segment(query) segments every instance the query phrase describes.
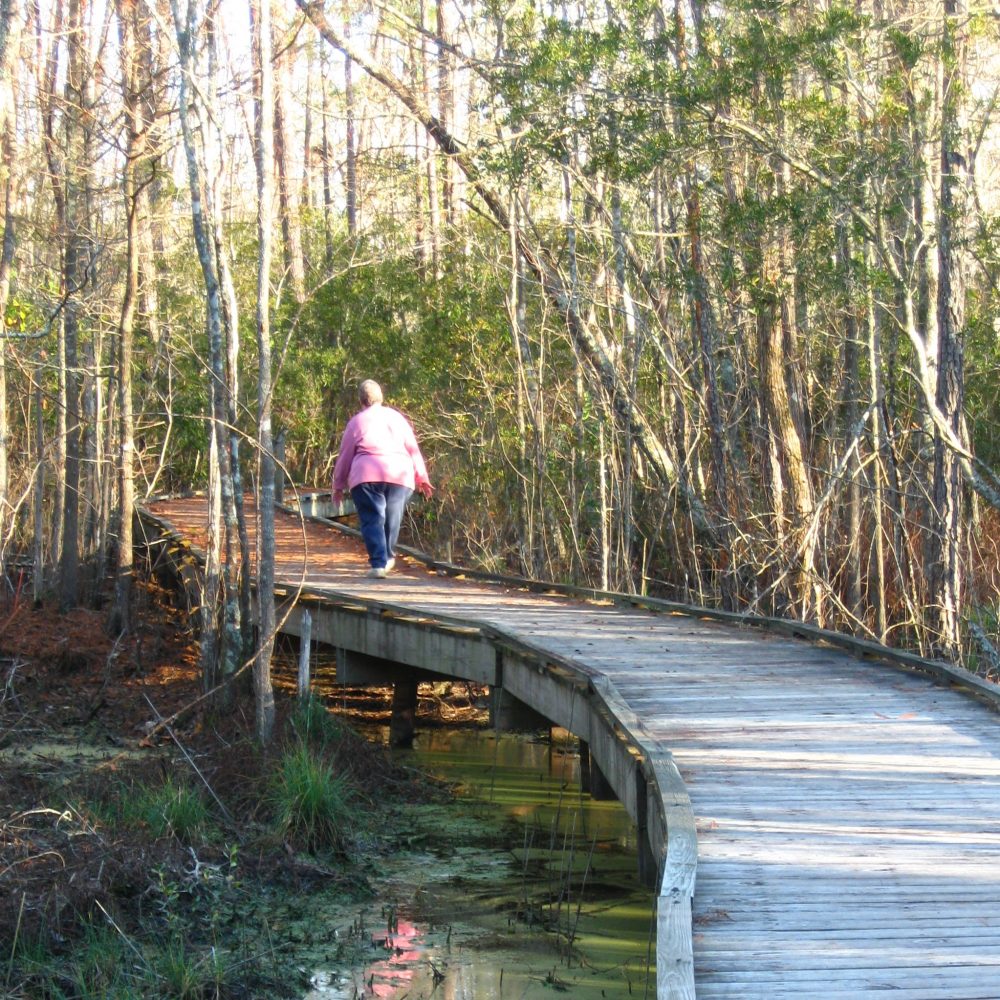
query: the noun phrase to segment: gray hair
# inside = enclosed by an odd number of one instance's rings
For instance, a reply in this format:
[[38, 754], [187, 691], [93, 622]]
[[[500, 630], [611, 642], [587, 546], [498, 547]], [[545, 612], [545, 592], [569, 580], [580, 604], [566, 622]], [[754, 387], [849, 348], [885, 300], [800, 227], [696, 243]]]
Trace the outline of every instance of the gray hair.
[[366, 379], [360, 384], [358, 392], [360, 403], [364, 406], [370, 406], [377, 403], [381, 403], [383, 399], [382, 389], [378, 383], [370, 379]]

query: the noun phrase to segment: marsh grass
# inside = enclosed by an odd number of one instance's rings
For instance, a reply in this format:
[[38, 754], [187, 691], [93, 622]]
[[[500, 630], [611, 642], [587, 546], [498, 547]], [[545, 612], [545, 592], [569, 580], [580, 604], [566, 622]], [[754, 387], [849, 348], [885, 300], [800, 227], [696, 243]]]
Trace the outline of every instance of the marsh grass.
[[145, 828], [155, 838], [170, 836], [185, 844], [194, 844], [208, 836], [212, 828], [212, 818], [208, 806], [200, 792], [169, 777], [160, 786], [140, 785], [128, 791], [124, 790], [120, 805], [121, 819], [126, 825]]
[[139, 986], [133, 968], [137, 957], [129, 952], [128, 944], [123, 937], [105, 924], [88, 923], [84, 927], [82, 938], [68, 960], [57, 961], [60, 976], [71, 989], [69, 995], [88, 1000], [107, 997], [125, 998], [137, 995]]
[[226, 966], [219, 953], [214, 949], [200, 954], [191, 948], [180, 935], [175, 935], [167, 941], [163, 948], [153, 957], [152, 966], [156, 982], [164, 996], [180, 1000], [200, 1000], [205, 997], [220, 996], [226, 977]]
[[95, 921], [84, 924], [79, 939], [67, 949], [54, 950], [40, 939], [23, 942], [7, 960], [6, 985], [0, 995], [11, 1000], [43, 997], [47, 1000], [197, 1000], [228, 995], [226, 985], [233, 967], [233, 957], [214, 948], [197, 950], [178, 933], [171, 934], [162, 942], [148, 943], [142, 948], [116, 928]]
[[276, 831], [280, 836], [312, 853], [334, 852], [342, 855], [346, 851], [348, 834], [356, 818], [351, 802], [350, 787], [347, 777], [335, 773], [333, 767], [309, 745], [301, 743], [286, 752], [279, 762], [271, 788], [271, 795]]

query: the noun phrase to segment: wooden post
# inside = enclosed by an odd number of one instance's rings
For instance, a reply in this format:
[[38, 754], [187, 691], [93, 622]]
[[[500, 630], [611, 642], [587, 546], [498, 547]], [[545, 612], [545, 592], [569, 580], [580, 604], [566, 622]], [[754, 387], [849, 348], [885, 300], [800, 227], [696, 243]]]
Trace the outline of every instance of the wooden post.
[[310, 663], [311, 631], [312, 619], [309, 609], [304, 609], [301, 618], [298, 682], [298, 696], [300, 701], [306, 701], [310, 692]]
[[408, 746], [412, 744], [415, 733], [415, 718], [417, 705], [418, 683], [417, 678], [399, 678], [394, 684], [390, 725], [390, 746]]
[[612, 801], [618, 798], [613, 787], [604, 774], [595, 760], [590, 756], [590, 795], [596, 801]]
[[584, 794], [591, 794], [591, 762], [589, 744], [585, 741], [581, 739], [579, 742], [579, 774], [581, 790]]

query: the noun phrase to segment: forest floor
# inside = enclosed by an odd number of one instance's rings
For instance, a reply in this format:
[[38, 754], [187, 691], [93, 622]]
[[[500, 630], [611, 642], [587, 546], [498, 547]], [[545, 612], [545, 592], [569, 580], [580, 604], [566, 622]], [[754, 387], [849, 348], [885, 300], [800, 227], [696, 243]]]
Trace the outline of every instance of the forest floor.
[[[295, 706], [293, 677], [276, 678], [278, 717], [275, 742], [263, 751], [253, 740], [252, 697], [241, 690], [231, 711], [182, 710], [201, 694], [197, 641], [183, 613], [170, 607], [170, 595], [145, 582], [139, 590], [135, 633], [117, 642], [106, 634], [106, 612], [79, 609], [64, 615], [26, 599], [0, 601], [0, 995], [11, 998], [302, 997], [309, 982], [296, 948], [315, 944], [310, 899], [368, 899], [380, 860], [403, 840], [412, 842], [422, 814], [442, 837], [439, 809], [451, 801], [450, 789], [404, 766], [324, 711], [318, 720]], [[358, 933], [329, 941], [328, 957], [350, 964], [369, 943]], [[313, 785], [293, 796], [294, 767], [306, 757]], [[467, 721], [478, 713], [471, 702], [449, 710]], [[156, 729], [159, 720], [180, 713], [172, 726]]]

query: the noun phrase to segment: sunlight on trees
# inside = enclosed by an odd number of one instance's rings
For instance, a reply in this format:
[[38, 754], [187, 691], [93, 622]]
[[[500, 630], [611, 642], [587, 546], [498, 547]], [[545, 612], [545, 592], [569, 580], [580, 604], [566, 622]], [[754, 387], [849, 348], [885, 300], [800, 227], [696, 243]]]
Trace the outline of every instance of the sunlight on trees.
[[284, 0], [254, 6], [265, 73], [254, 67], [245, 5], [194, 0], [86, 0], [33, 4], [0, 4], [0, 128], [5, 231], [0, 266], [0, 560], [7, 578], [23, 565], [65, 604], [96, 601], [107, 570], [118, 567], [112, 628], [128, 627], [132, 498], [205, 488], [210, 538], [202, 646], [207, 687], [254, 659], [249, 566], [241, 495], [273, 490], [269, 434], [282, 434], [291, 475], [300, 485], [323, 486], [358, 378], [375, 375], [416, 423], [444, 489], [413, 517], [414, 541], [434, 551], [494, 569], [803, 619], [987, 669], [1000, 637], [997, 452], [1000, 237], [999, 21], [988, 6], [951, 0], [938, 4], [606, 3], [365, 5]]

